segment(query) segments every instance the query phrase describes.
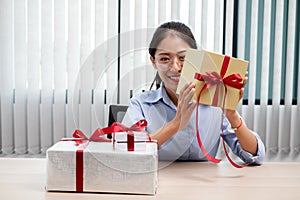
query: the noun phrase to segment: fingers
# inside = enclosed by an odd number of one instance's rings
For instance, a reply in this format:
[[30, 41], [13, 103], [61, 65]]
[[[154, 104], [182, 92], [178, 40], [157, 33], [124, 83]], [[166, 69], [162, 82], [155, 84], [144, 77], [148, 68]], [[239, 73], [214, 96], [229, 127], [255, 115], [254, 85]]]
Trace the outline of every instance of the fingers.
[[180, 91], [178, 101], [181, 102], [186, 94], [187, 90], [191, 90], [189, 88], [191, 84], [192, 83], [186, 83]]
[[245, 75], [245, 78], [243, 80], [243, 86], [244, 88], [246, 84], [248, 79], [248, 70]]
[[190, 107], [195, 105], [197, 103], [194, 101], [192, 101], [193, 95], [194, 97], [195, 89], [195, 84], [193, 83], [190, 83], [186, 84], [182, 91], [180, 99], [180, 103], [181, 105], [184, 109], [188, 109]]
[[248, 78], [248, 77], [245, 77], [243, 80], [243, 86], [244, 88], [247, 82]]
[[189, 88], [191, 84], [193, 84], [191, 81], [190, 83], [186, 83], [180, 91], [180, 95], [182, 96], [185, 91]]
[[239, 100], [242, 99], [242, 98], [244, 94], [244, 88], [247, 82], [248, 78], [248, 71], [246, 71], [245, 78], [243, 80], [243, 88], [241, 88], [240, 93]]
[[184, 88], [183, 86], [182, 94], [181, 94], [184, 99], [190, 101], [194, 94], [195, 90], [195, 84], [191, 82], [187, 84], [186, 84]]
[[181, 89], [179, 93], [178, 101], [179, 107], [184, 96], [184, 92], [186, 91], [189, 86], [190, 83], [188, 83], [184, 85]]
[[240, 93], [239, 101], [240, 100], [241, 100], [244, 94], [244, 88], [241, 88]]
[[193, 98], [195, 91], [195, 84], [193, 83], [189, 83], [185, 85], [180, 92], [179, 98], [178, 100], [178, 104], [177, 115], [179, 112], [180, 119], [181, 119], [180, 123], [180, 127], [183, 128], [189, 123], [190, 119], [191, 116], [197, 104], [198, 103], [194, 100], [191, 99]]

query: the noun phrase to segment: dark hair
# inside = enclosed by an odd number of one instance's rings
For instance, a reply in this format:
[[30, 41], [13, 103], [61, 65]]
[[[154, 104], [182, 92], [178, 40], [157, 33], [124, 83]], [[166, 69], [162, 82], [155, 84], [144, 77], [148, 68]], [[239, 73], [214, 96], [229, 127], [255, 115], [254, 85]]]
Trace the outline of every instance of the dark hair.
[[192, 32], [189, 27], [184, 24], [180, 22], [176, 22], [172, 21], [171, 22], [167, 22], [163, 24], [160, 25], [155, 31], [149, 46], [149, 53], [154, 59], [155, 57], [155, 53], [157, 49], [157, 47], [162, 40], [168, 36], [168, 34], [174, 34], [182, 39], [187, 43], [188, 43], [190, 47], [196, 49], [197, 47], [196, 41]]
[[[155, 31], [149, 46], [149, 53], [155, 60], [155, 55], [157, 48], [157, 47], [163, 39], [165, 39], [168, 35], [169, 34], [174, 34], [182, 39], [192, 48], [197, 49], [197, 46], [196, 41], [192, 32], [190, 28], [184, 24], [180, 22], [176, 22], [172, 21], [160, 25]], [[156, 84], [156, 88], [160, 87], [161, 80], [157, 72], [156, 75], [150, 87], [150, 91], [151, 90], [154, 84], [155, 82]]]

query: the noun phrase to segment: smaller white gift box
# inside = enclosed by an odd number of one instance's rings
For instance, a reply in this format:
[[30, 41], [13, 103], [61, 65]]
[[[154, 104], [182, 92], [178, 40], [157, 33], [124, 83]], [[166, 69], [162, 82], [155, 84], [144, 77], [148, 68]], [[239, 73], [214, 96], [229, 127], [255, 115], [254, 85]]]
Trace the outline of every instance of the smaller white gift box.
[[[133, 135], [134, 142], [138, 142], [137, 143], [149, 141], [151, 140], [149, 136], [146, 132], [140, 132], [132, 131]], [[127, 142], [128, 140], [128, 135], [131, 133], [125, 132], [117, 132], [113, 134], [113, 140], [116, 142]]]
[[146, 149], [148, 141], [149, 142], [157, 142], [151, 140], [147, 133], [143, 132], [137, 132], [133, 131], [135, 132], [117, 132], [113, 134], [113, 147], [116, 149], [123, 151], [143, 151]]
[[116, 149], [124, 151], [141, 151], [145, 150], [146, 146], [146, 143], [153, 142], [157, 142], [152, 140], [151, 139], [149, 135], [144, 129], [147, 125], [147, 121], [145, 120], [140, 120], [130, 127], [127, 127], [122, 124], [117, 122], [113, 123], [110, 127], [108, 127], [101, 129], [104, 135], [105, 134], [112, 134], [113, 136], [112, 140], [113, 142], [113, 147]]

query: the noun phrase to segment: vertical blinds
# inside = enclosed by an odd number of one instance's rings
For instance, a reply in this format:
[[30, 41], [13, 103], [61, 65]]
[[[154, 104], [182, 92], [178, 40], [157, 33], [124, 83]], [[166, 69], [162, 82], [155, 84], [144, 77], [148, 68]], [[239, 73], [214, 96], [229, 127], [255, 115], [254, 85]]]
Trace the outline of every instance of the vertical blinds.
[[268, 150], [275, 153], [282, 152], [300, 152], [300, 127], [299, 84], [299, 21], [300, 3], [295, 0], [222, 0], [144, 0], [92, 0], [88, 1], [76, 0], [1, 0], [0, 5], [0, 114], [0, 151], [6, 154], [43, 153], [54, 143], [63, 137], [70, 136], [75, 128], [81, 128], [88, 136], [98, 127], [107, 126], [109, 104], [127, 104], [131, 95], [148, 89], [155, 75], [148, 56], [147, 49], [155, 28], [163, 22], [174, 20], [183, 22], [191, 27], [200, 48], [249, 60], [249, 77], [243, 102], [238, 109], [246, 120], [248, 126], [260, 134]]

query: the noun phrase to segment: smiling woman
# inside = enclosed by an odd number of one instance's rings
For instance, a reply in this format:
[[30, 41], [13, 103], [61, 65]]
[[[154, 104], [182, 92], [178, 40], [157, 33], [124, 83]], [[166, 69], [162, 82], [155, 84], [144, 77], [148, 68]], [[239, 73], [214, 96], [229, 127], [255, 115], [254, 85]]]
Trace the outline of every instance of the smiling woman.
[[[220, 134], [224, 133], [224, 139], [235, 154], [248, 164], [261, 164], [265, 155], [265, 150], [264, 145], [258, 134], [248, 129], [245, 123], [236, 110], [225, 110], [224, 124], [222, 110], [219, 108], [197, 104], [192, 98], [195, 92], [195, 83], [188, 83], [180, 90], [180, 94], [176, 94], [186, 52], [188, 48], [197, 48], [196, 42], [190, 29], [185, 24], [178, 22], [167, 22], [158, 27], [153, 36], [149, 49], [150, 59], [152, 63], [162, 81], [161, 87], [157, 90], [144, 92], [135, 96], [130, 100], [130, 104], [124, 118], [123, 124], [130, 125], [144, 118], [148, 123], [146, 129], [150, 134], [152, 139], [157, 140], [159, 148], [159, 160], [207, 160], [205, 154], [201, 151], [197, 142], [196, 133], [196, 123], [207, 151], [210, 155], [215, 156], [218, 150], [220, 139]], [[200, 116], [196, 117], [195, 109], [198, 105]], [[243, 92], [243, 88], [240, 95], [242, 98]]]

